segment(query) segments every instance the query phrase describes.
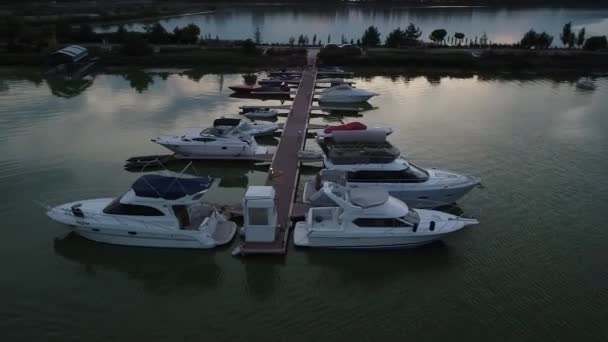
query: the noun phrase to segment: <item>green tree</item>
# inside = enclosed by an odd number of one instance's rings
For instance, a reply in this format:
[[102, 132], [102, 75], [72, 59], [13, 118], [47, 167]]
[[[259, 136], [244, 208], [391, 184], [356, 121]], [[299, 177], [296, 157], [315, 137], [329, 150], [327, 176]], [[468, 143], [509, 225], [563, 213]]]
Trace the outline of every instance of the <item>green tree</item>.
[[331, 36], [332, 35], [328, 34], [327, 39], [327, 44], [330, 44], [331, 42]]
[[529, 30], [524, 36], [520, 42], [520, 45], [525, 48], [529, 48], [544, 49], [548, 48], [553, 42], [553, 37], [545, 32], [538, 33], [533, 30]]
[[152, 53], [152, 48], [140, 33], [130, 33], [126, 38], [122, 46], [122, 51], [125, 55], [132, 56], [141, 56], [148, 55]]
[[585, 41], [586, 30], [584, 27], [580, 29], [577, 36], [576, 44], [580, 49], [582, 45], [583, 45]]
[[91, 25], [87, 23], [82, 23], [84, 24], [80, 24], [77, 36], [78, 41], [83, 42], [91, 42], [96, 41], [97, 36], [94, 31]]
[[361, 40], [362, 45], [370, 47], [374, 47], [379, 45], [381, 41], [380, 40], [380, 33], [377, 28], [373, 26], [369, 26], [362, 35]]
[[303, 34], [300, 34], [298, 38], [298, 45], [304, 45], [305, 41], [304, 36]]
[[445, 38], [447, 34], [447, 31], [444, 29], [437, 29], [433, 31], [432, 32], [429, 37], [430, 40], [436, 43], [442, 43]]
[[486, 46], [488, 43], [488, 38], [486, 32], [484, 32], [480, 38], [479, 43], [482, 46]]
[[68, 21], [62, 20], [60, 20], [55, 23], [55, 30], [56, 38], [60, 41], [68, 41], [72, 39], [74, 33], [72, 29], [72, 27]]
[[315, 34], [313, 35], [312, 44], [315, 45], [316, 45], [317, 41], [317, 35]]
[[572, 30], [572, 24], [573, 23], [569, 22], [563, 26], [562, 33], [560, 34], [560, 38], [564, 46], [568, 46], [568, 48], [572, 48], [574, 46], [576, 38], [575, 34]]
[[295, 42], [295, 38], [293, 36], [289, 38], [289, 44], [292, 48], [293, 47]]
[[128, 33], [124, 25], [119, 25], [119, 26], [116, 32], [116, 38], [117, 42], [121, 43], [125, 42], [126, 39], [128, 35]]
[[404, 43], [407, 45], [416, 45], [418, 44], [418, 40], [422, 34], [422, 31], [412, 23], [410, 23], [404, 32]]
[[254, 40], [257, 45], [261, 44], [261, 41], [262, 37], [261, 32], [259, 27], [256, 27], [254, 34]]
[[165, 28], [159, 23], [156, 23], [151, 25], [144, 25], [144, 29], [146, 33], [146, 36], [151, 43], [156, 44], [161, 44], [166, 43], [169, 39], [169, 35]]
[[387, 36], [385, 40], [385, 44], [387, 47], [394, 48], [398, 48], [405, 43], [405, 33], [399, 28], [397, 28], [389, 33]]
[[465, 34], [460, 32], [456, 32], [454, 35], [454, 37], [458, 42], [459, 45], [461, 45], [462, 41], [465, 37]]
[[594, 36], [590, 37], [584, 42], [583, 49], [593, 51], [608, 48], [608, 42], [606, 36]]
[[181, 31], [181, 42], [183, 43], [190, 44], [194, 44], [198, 42], [200, 34], [201, 31], [199, 27], [193, 23], [191, 23], [184, 27]]
[[251, 39], [246, 39], [242, 44], [242, 49], [244, 53], [249, 54], [256, 54], [258, 51], [256, 45]]

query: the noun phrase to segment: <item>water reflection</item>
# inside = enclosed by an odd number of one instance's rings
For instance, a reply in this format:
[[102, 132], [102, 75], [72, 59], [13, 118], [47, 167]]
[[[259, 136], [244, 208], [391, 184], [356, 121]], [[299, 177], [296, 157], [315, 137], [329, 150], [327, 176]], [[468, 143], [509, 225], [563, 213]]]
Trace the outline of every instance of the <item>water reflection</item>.
[[51, 78], [47, 79], [47, 84], [51, 91], [54, 96], [65, 98], [71, 98], [79, 95], [93, 84], [94, 80], [93, 76], [87, 76], [80, 79], [66, 80], [61, 79], [57, 78]]
[[129, 81], [129, 85], [138, 92], [141, 93], [149, 88], [149, 86], [153, 84], [154, 80], [151, 73], [148, 73], [140, 69], [132, 69], [123, 74], [125, 80]]
[[374, 286], [380, 283], [386, 283], [393, 279], [403, 278], [404, 273], [410, 276], [416, 276], [426, 273], [435, 273], [445, 271], [458, 262], [458, 254], [442, 241], [438, 241], [426, 246], [414, 249], [405, 249], [389, 251], [324, 250], [320, 249], [313, 250], [295, 249], [304, 253], [309, 263], [328, 270], [332, 273], [337, 275], [342, 282], [347, 283], [354, 282], [366, 286]]
[[277, 290], [277, 283], [280, 282], [278, 269], [284, 265], [284, 258], [258, 256], [258, 259], [254, 260], [243, 260], [245, 271], [245, 278], [247, 293], [258, 299], [263, 300], [268, 299], [274, 296]]
[[215, 260], [215, 252], [199, 251], [173, 250], [169, 253], [163, 249], [142, 248], [107, 245], [93, 242], [80, 237], [72, 232], [65, 237], [54, 241], [54, 249], [57, 254], [67, 259], [82, 265], [84, 273], [94, 278], [99, 271], [116, 271], [125, 274], [129, 277], [141, 282], [146, 290], [157, 293], [169, 293], [177, 291], [190, 290], [199, 293], [206, 290], [211, 290], [221, 285], [221, 271]]

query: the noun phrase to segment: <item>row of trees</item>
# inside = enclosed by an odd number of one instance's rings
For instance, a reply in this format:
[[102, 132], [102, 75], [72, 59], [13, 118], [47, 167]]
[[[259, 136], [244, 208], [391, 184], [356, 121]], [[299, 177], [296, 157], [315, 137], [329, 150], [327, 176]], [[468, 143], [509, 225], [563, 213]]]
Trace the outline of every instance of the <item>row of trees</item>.
[[[411, 22], [405, 30], [398, 28], [390, 32], [385, 39], [384, 45], [388, 47], [396, 48], [404, 46], [415, 46], [422, 43], [421, 37], [423, 32]], [[464, 33], [456, 32], [452, 37], [447, 37], [448, 32], [444, 29], [436, 29], [429, 34], [429, 39], [436, 44], [445, 44], [447, 43], [452, 45], [473, 44], [487, 45], [489, 41], [485, 32], [479, 40], [476, 36], [474, 40], [466, 38]], [[376, 27], [370, 26], [364, 33], [361, 39], [362, 45], [372, 47], [381, 45], [380, 32]]]
[[[573, 31], [571, 21], [564, 26], [560, 37], [563, 45], [569, 48], [576, 46], [588, 50], [595, 50], [607, 47], [601, 43], [607, 38], [605, 36], [601, 36], [586, 38], [586, 33], [585, 28], [581, 28], [577, 33]], [[384, 44], [386, 47], [397, 48], [405, 46], [414, 46], [422, 44], [422, 30], [411, 22], [405, 30], [398, 28], [392, 31], [386, 36]], [[444, 29], [436, 29], [429, 34], [429, 38], [433, 43], [442, 45], [446, 44], [455, 45], [483, 46], [492, 45], [485, 32], [480, 38], [476, 37], [473, 39], [466, 37], [464, 33], [457, 32], [452, 36], [448, 38], [448, 32]], [[547, 49], [552, 45], [554, 39], [553, 36], [545, 32], [538, 32], [531, 30], [524, 35], [520, 42], [509, 46], [526, 48]], [[381, 45], [381, 34], [375, 26], [370, 26], [365, 31], [360, 41], [362, 46], [373, 47]]]

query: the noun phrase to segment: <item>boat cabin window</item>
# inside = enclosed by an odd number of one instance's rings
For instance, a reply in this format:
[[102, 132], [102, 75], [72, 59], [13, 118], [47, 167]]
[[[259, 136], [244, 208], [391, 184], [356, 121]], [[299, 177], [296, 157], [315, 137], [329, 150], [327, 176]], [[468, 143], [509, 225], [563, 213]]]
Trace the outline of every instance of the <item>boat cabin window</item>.
[[364, 228], [370, 228], [391, 227], [397, 228], [400, 227], [408, 227], [409, 225], [404, 222], [399, 220], [395, 218], [359, 218], [355, 220], [354, 219], [353, 223], [358, 226]]
[[252, 225], [267, 225], [269, 224], [268, 215], [268, 208], [248, 208], [248, 216], [249, 224]]
[[423, 170], [413, 166], [411, 166], [407, 169], [398, 171], [363, 171], [347, 172], [347, 181], [350, 182], [371, 183], [375, 182], [382, 183], [419, 183], [428, 180], [428, 174]]
[[216, 140], [217, 139], [209, 138], [194, 138], [191, 140], [201, 142], [211, 142]]
[[164, 216], [164, 213], [157, 209], [152, 207], [140, 205], [126, 204], [120, 203], [121, 196], [110, 203], [110, 204], [103, 209], [103, 213], [108, 214], [116, 215], [137, 216]]

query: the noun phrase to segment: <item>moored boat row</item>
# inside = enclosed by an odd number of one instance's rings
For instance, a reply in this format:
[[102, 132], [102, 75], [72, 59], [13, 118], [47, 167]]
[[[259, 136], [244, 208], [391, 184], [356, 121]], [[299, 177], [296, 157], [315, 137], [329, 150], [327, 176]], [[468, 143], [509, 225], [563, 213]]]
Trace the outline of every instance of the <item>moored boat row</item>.
[[[376, 249], [417, 247], [442, 238], [478, 221], [432, 209], [458, 200], [480, 184], [479, 178], [446, 170], [419, 167], [406, 158], [388, 139], [394, 130], [386, 127], [370, 127], [358, 121], [325, 127], [317, 133], [315, 139], [321, 150], [322, 170], [312, 179], [305, 182], [302, 201], [308, 206], [304, 220], [295, 224], [293, 239], [294, 245], [303, 247]], [[48, 208], [47, 214], [51, 219], [69, 226], [72, 231], [89, 239], [107, 243], [136, 246], [204, 249], [230, 243], [238, 226], [219, 210], [203, 201], [204, 196], [214, 183], [212, 178], [189, 178], [183, 176], [184, 169], [177, 177], [146, 175], [136, 180], [123, 196], [71, 202]], [[217, 118], [211, 127], [189, 129], [177, 135], [162, 135], [151, 140], [184, 158], [201, 159], [246, 159], [271, 154], [270, 148], [257, 144], [255, 137], [279, 133], [283, 126], [275, 123], [258, 124], [251, 120], [274, 118], [279, 114], [277, 110], [259, 107], [238, 118]], [[269, 186], [249, 186], [242, 203], [243, 224], [242, 233], [244, 241], [263, 244], [275, 242], [279, 227], [276, 188]], [[332, 80], [329, 86], [318, 93], [318, 103], [364, 103], [378, 94], [350, 86], [353, 82]], [[288, 82], [299, 81], [300, 73], [271, 74], [271, 80], [284, 80], [278, 85], [264, 84], [229, 87], [238, 92], [251, 92], [277, 87], [278, 91], [292, 92]], [[270, 169], [269, 177], [281, 177], [281, 170]], [[344, 75], [339, 71], [332, 71], [327, 75], [336, 76]]]

